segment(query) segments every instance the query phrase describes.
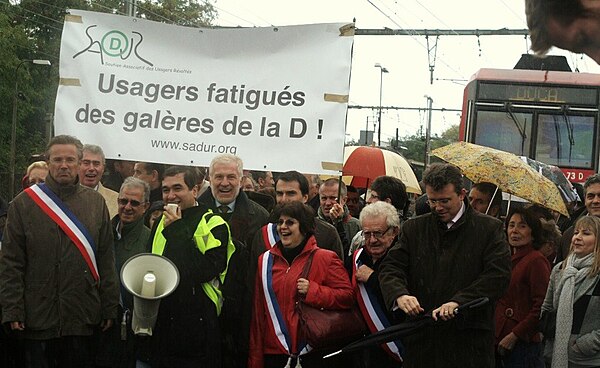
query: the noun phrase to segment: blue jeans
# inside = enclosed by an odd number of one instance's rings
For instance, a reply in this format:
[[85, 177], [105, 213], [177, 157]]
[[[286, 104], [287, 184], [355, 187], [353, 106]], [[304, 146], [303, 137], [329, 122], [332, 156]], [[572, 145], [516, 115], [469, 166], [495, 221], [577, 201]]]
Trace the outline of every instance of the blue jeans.
[[541, 343], [529, 343], [519, 340], [515, 345], [513, 349], [504, 356], [500, 356], [496, 353], [496, 368], [543, 368], [545, 367], [541, 353]]

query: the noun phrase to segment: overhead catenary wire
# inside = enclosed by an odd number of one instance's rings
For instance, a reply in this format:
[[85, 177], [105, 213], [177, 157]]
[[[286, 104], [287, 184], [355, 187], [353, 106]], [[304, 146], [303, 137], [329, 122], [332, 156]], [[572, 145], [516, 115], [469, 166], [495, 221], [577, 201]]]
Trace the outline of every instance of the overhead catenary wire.
[[[210, 3], [206, 0], [202, 0], [203, 3], [212, 5], [212, 6], [220, 12], [222, 12], [221, 11], [253, 26], [253, 27], [257, 27], [258, 25], [253, 22], [247, 20], [222, 8], [219, 7], [214, 4]], [[260, 19], [269, 25], [273, 26], [273, 24], [263, 19], [259, 16], [256, 17]]]
[[[446, 22], [441, 19], [435, 14], [427, 7], [422, 4], [419, 0], [415, 0], [415, 2], [431, 15], [438, 21], [456, 35], [458, 35], [458, 32], [447, 24]], [[481, 58], [482, 54], [482, 53], [480, 41], [478, 35], [478, 41], [477, 39], [479, 50], [479, 55]], [[483, 56], [485, 60], [491, 63], [491, 61], [484, 52]], [[442, 55], [444, 55], [443, 52]]]
[[[370, 0], [365, 0], [383, 15], [387, 18], [398, 27], [404, 29], [406, 29], [405, 28], [393, 19]], [[463, 74], [451, 66], [442, 59], [440, 57], [440, 61], [449, 69], [462, 78], [466, 78], [462, 75]], [[428, 51], [428, 47], [415, 37], [415, 35], [410, 34], [411, 37], [412, 38], [422, 47], [426, 50]], [[410, 33], [410, 30], [406, 30], [409, 32]]]
[[[56, 26], [42, 21], [22, 13], [19, 14], [15, 13], [17, 9], [15, 9], [18, 5], [12, 5], [8, 0], [4, 1], [5, 0], [0, 0], [1, 4], [8, 4], [8, 10], [12, 11], [15, 16], [17, 15], [33, 22], [55, 30], [62, 32], [62, 28]], [[49, 19], [59, 23], [60, 23], [62, 27], [62, 22], [56, 21], [58, 20], [43, 15], [30, 10], [28, 9], [28, 13], [36, 15], [44, 19]], [[27, 10], [27, 9], [18, 4], [19, 9]]]
[[499, 0], [512, 14], [524, 24], [526, 24], [526, 22], [524, 18], [516, 12], [515, 11], [514, 9], [507, 4], [505, 0]]

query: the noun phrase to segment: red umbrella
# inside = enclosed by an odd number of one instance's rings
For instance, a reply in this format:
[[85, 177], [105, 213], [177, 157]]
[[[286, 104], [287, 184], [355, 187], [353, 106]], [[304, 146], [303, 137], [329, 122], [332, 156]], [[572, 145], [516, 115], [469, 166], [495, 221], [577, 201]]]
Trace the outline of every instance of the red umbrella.
[[392, 151], [382, 149], [378, 147], [360, 146], [349, 146], [344, 148], [344, 156], [343, 175], [352, 176], [353, 178], [351, 184], [356, 187], [363, 188], [367, 188], [373, 180], [380, 176], [386, 175], [395, 177], [401, 180], [407, 186], [407, 192], [421, 194], [420, 186], [417, 179], [408, 162], [403, 156]]

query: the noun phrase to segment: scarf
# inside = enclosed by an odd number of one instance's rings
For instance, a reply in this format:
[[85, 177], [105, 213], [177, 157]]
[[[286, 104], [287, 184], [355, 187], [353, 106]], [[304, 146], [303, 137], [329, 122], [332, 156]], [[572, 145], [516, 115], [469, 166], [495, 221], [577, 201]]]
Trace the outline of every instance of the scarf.
[[568, 365], [568, 357], [569, 341], [572, 329], [573, 315], [573, 305], [575, 300], [586, 292], [594, 284], [595, 278], [588, 277], [590, 268], [594, 260], [594, 254], [592, 253], [581, 258], [577, 258], [574, 253], [566, 259], [560, 280], [553, 296], [553, 304], [557, 306], [556, 329], [555, 341], [553, 347], [552, 363], [551, 368], [566, 368]]

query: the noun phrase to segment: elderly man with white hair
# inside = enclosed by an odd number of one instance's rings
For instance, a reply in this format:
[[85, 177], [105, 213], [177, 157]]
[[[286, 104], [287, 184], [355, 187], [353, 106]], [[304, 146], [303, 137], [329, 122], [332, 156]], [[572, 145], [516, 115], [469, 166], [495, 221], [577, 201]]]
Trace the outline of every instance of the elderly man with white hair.
[[[397, 209], [392, 205], [384, 201], [378, 201], [367, 206], [361, 211], [359, 219], [362, 227], [362, 234], [364, 246], [355, 251], [351, 260], [351, 273], [352, 282], [360, 309], [372, 333], [390, 326], [394, 318], [385, 305], [379, 282], [379, 267], [382, 261], [387, 255], [389, 250], [395, 243], [400, 232], [400, 221]], [[399, 341], [395, 341], [377, 346], [364, 351], [362, 359], [366, 362], [368, 367], [397, 367], [402, 359], [403, 347]]]
[[[235, 241], [242, 242], [249, 247], [255, 235], [267, 222], [269, 214], [262, 206], [248, 198], [245, 192], [241, 190], [241, 179], [243, 175], [243, 161], [238, 157], [231, 154], [222, 154], [214, 157], [209, 167], [210, 189], [204, 192], [198, 199], [198, 203], [204, 204], [225, 219], [229, 225], [232, 237]], [[246, 275], [249, 258], [249, 253], [244, 253], [244, 247], [237, 249], [230, 262], [228, 272], [229, 281], [227, 287], [230, 291], [225, 298], [222, 315], [220, 317], [224, 341], [223, 368], [235, 368], [243, 366], [247, 360], [247, 351], [249, 334], [250, 314], [250, 291], [246, 286]], [[242, 246], [239, 242], [235, 247]]]

